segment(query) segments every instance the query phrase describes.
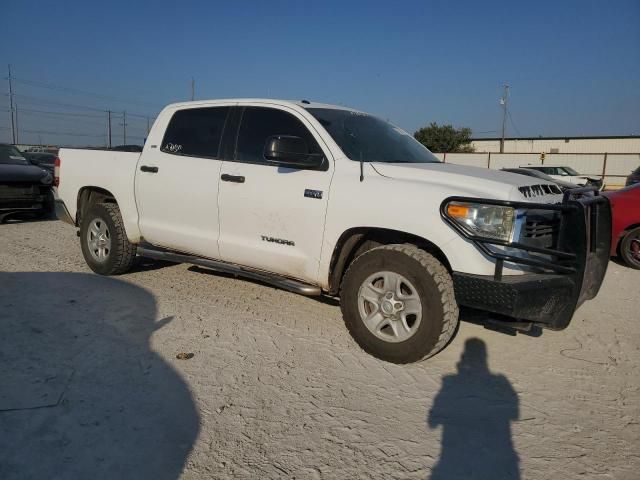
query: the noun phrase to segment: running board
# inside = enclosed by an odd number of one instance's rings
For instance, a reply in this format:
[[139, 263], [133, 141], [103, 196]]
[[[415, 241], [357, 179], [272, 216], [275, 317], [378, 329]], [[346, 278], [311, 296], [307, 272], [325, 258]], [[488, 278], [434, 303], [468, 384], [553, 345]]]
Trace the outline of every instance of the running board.
[[137, 247], [137, 254], [143, 257], [179, 263], [187, 263], [209, 268], [213, 270], [264, 282], [283, 289], [296, 293], [308, 296], [317, 296], [321, 295], [321, 289], [317, 286], [304, 283], [300, 281], [236, 265], [218, 261], [194, 256], [176, 253], [171, 251], [154, 249], [146, 247]]

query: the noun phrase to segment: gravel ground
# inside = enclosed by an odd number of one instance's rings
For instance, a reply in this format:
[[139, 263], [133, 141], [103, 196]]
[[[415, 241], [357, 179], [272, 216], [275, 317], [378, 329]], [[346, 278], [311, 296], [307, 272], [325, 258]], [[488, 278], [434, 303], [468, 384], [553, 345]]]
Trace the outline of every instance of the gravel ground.
[[[640, 300], [637, 293], [640, 273], [612, 262], [599, 297], [581, 307], [567, 331], [545, 333], [540, 337], [506, 336], [463, 321], [457, 336], [445, 351], [424, 363], [402, 366], [381, 362], [363, 353], [348, 336], [335, 301], [305, 297], [186, 265], [145, 263], [134, 272], [112, 279], [88, 273], [73, 228], [56, 221], [0, 224], [0, 478], [151, 478], [155, 479], [256, 478], [362, 478], [383, 479], [408, 478], [637, 479], [640, 468], [640, 351]], [[179, 353], [193, 353], [191, 359], [176, 359]]]

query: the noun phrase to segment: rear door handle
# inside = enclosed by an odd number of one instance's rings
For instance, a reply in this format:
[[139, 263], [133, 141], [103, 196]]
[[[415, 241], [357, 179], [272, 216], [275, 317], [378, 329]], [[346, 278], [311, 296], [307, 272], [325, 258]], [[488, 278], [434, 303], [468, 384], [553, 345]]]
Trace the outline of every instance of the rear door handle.
[[222, 181], [238, 183], [244, 183], [245, 181], [245, 177], [243, 176], [238, 176], [226, 174], [221, 174], [221, 179]]
[[159, 169], [158, 168], [157, 166], [152, 166], [142, 165], [140, 168], [141, 172], [157, 173]]

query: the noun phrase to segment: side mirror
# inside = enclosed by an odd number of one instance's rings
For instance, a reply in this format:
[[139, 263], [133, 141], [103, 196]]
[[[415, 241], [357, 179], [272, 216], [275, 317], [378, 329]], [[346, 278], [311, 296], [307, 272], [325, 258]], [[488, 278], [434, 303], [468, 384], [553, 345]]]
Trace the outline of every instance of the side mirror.
[[322, 164], [323, 158], [323, 154], [310, 154], [306, 141], [300, 137], [284, 135], [276, 135], [268, 138], [265, 145], [264, 152], [264, 156], [269, 162], [291, 167], [304, 168], [317, 168]]

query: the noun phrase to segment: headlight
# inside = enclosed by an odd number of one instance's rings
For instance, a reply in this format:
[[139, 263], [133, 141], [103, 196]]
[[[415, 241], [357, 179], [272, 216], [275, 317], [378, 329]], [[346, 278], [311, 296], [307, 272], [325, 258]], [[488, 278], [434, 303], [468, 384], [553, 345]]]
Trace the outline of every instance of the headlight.
[[447, 216], [462, 228], [472, 235], [505, 241], [511, 241], [512, 234], [514, 227], [515, 210], [511, 207], [454, 201], [451, 201], [446, 205], [445, 212]]

